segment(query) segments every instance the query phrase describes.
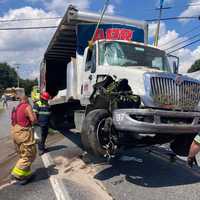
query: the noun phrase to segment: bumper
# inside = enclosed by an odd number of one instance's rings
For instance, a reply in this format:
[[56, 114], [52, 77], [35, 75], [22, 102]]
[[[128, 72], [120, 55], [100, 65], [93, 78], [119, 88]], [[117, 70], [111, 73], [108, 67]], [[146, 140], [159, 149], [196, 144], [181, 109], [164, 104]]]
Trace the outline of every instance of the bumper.
[[[182, 134], [195, 133], [200, 132], [200, 112], [189, 112], [173, 111], [169, 111], [149, 109], [118, 109], [113, 112], [113, 121], [114, 125], [117, 130], [125, 131], [129, 131], [146, 134], [154, 133], [167, 134]], [[178, 120], [176, 119], [180, 119], [180, 122], [174, 122], [174, 120]]]

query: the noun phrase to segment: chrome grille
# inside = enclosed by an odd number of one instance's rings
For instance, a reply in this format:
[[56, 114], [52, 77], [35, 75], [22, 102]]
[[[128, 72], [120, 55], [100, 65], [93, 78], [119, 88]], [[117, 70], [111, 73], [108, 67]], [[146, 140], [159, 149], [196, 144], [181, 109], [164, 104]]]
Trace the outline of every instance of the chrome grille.
[[185, 80], [180, 83], [177, 83], [173, 78], [165, 77], [151, 77], [150, 80], [151, 87], [150, 91], [150, 95], [153, 99], [155, 103], [159, 104], [161, 107], [178, 109], [185, 110], [192, 110], [197, 106], [199, 101], [200, 101], [200, 83], [197, 83], [189, 80]]

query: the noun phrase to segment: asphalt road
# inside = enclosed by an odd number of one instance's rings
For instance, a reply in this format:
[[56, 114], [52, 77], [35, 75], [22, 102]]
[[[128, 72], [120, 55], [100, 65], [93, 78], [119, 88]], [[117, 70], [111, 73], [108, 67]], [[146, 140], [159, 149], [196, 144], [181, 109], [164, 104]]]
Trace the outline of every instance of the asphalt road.
[[[55, 161], [59, 157], [65, 158], [67, 163], [56, 163], [58, 166], [51, 166], [46, 170], [39, 156], [33, 165], [33, 168], [36, 172], [36, 177], [32, 182], [24, 186], [15, 185], [15, 184], [0, 187], [0, 199], [4, 200], [26, 200], [41, 200], [45, 199], [52, 200], [56, 199], [55, 195], [49, 180], [49, 175], [58, 175], [62, 180], [65, 187], [72, 199], [85, 200], [108, 199], [103, 196], [106, 194], [116, 200], [193, 200], [199, 200], [200, 176], [200, 169], [198, 168], [191, 169], [187, 167], [185, 161], [179, 159], [175, 162], [170, 162], [169, 157], [164, 154], [160, 149], [150, 154], [146, 149], [135, 149], [129, 150], [120, 155], [109, 162], [105, 162], [90, 155], [88, 155], [87, 159], [83, 156], [84, 152], [80, 140], [80, 135], [76, 133], [63, 130], [64, 138], [59, 140], [59, 142], [53, 141], [49, 147], [49, 153]], [[100, 194], [102, 197], [99, 199], [95, 193], [95, 186], [96, 182], [103, 184], [104, 189], [104, 193]], [[125, 155], [134, 158], [143, 159], [141, 163], [134, 161], [123, 161], [121, 157]], [[85, 164], [78, 169], [80, 170], [76, 172], [77, 165], [81, 165], [80, 160], [82, 160]], [[67, 176], [70, 170], [72, 171], [71, 175], [77, 176], [74, 178], [72, 176], [70, 180]], [[8, 113], [4, 113], [4, 119], [9, 116]], [[86, 169], [86, 174], [82, 173], [84, 169]], [[0, 123], [5, 124], [0, 119]], [[80, 162], [76, 162], [78, 158]]]
[[[183, 160], [178, 159], [176, 162], [171, 162], [165, 151], [166, 150], [158, 149], [153, 153], [149, 153], [146, 149], [137, 149], [139, 150], [132, 149], [123, 153], [123, 155], [133, 156], [142, 159], [142, 164], [134, 161], [122, 161], [120, 156], [111, 160], [110, 162], [104, 163], [90, 155], [90, 160], [88, 165], [92, 165], [96, 172], [93, 176], [94, 179], [100, 181], [105, 187], [108, 194], [112, 196], [113, 199], [120, 200], [178, 200], [199, 200], [200, 176], [200, 172], [199, 168], [190, 169]], [[51, 152], [52, 157], [62, 156], [69, 159], [73, 157], [80, 157], [83, 152], [79, 135], [65, 131], [65, 139], [50, 148], [56, 150]], [[88, 191], [80, 187], [80, 185], [65, 179], [64, 182], [69, 192], [72, 199], [88, 200], [93, 199]]]
[[56, 200], [56, 199], [55, 195], [48, 178], [49, 178], [48, 171], [49, 171], [51, 175], [59, 173], [54, 169], [54, 165], [48, 169], [44, 168], [44, 166], [40, 157], [39, 156], [35, 162], [34, 161], [33, 167], [33, 171], [35, 171], [35, 176], [33, 180], [28, 184], [23, 186], [14, 184], [9, 185], [5, 186], [2, 189], [2, 185], [0, 188], [0, 199], [3, 200], [52, 200]]
[[0, 133], [0, 139], [3, 138], [8, 137], [10, 134], [10, 119], [12, 108], [17, 105], [18, 102], [16, 101], [8, 101], [8, 107], [9, 108], [5, 109], [6, 108], [0, 109], [0, 128], [1, 126]]
[[[54, 192], [51, 185], [49, 181], [49, 175], [57, 174], [58, 173], [54, 166], [50, 166], [47, 170], [44, 166], [42, 161], [40, 157], [38, 156], [32, 167], [33, 171], [35, 171], [35, 178], [28, 184], [24, 186], [13, 184], [7, 184], [0, 187], [0, 200], [44, 200], [42, 199], [55, 200], [56, 198]], [[16, 159], [14, 147], [11, 140], [10, 135], [10, 114], [13, 106], [17, 106], [17, 102], [13, 102], [9, 101], [9, 105], [7, 109], [0, 110], [0, 146], [1, 144], [0, 151], [0, 178], [4, 177], [3, 175], [7, 176], [10, 170], [13, 166]]]
[[107, 189], [112, 195], [115, 199], [126, 200], [130, 199], [159, 200], [183, 200], [187, 199], [194, 200], [199, 200], [199, 195], [198, 193], [200, 185], [200, 175], [196, 170], [192, 170], [185, 166], [185, 163], [179, 160], [178, 163], [171, 163], [169, 159], [158, 152], [158, 155], [148, 153], [143, 149], [140, 150], [132, 150], [127, 153], [129, 156], [133, 156], [142, 159], [144, 163], [138, 163], [133, 161], [129, 162], [120, 161], [119, 159], [115, 159], [108, 165], [103, 166], [98, 172], [95, 177], [100, 180], [104, 183]]

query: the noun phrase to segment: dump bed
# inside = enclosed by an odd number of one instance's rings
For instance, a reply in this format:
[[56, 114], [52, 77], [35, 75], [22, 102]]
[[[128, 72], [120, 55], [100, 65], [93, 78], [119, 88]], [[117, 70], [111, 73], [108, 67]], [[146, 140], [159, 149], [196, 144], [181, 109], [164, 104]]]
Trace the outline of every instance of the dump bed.
[[[70, 6], [67, 10], [48, 47], [45, 53], [43, 61], [41, 65], [40, 82], [41, 90], [47, 90], [52, 96], [56, 95], [58, 91], [66, 88], [66, 73], [67, 63], [70, 62], [71, 58], [72, 57], [76, 58], [76, 53], [82, 54], [89, 38], [90, 40], [93, 33], [97, 23], [100, 17], [100, 14], [89, 12], [85, 12], [77, 10], [74, 6]], [[122, 26], [126, 29], [130, 29], [134, 34], [134, 39], [135, 41], [147, 43], [148, 33], [148, 26], [146, 22], [129, 19], [121, 17], [113, 16], [107, 16], [105, 15], [102, 20], [102, 24], [99, 28], [105, 30], [105, 27], [110, 25], [113, 29], [117, 27]]]

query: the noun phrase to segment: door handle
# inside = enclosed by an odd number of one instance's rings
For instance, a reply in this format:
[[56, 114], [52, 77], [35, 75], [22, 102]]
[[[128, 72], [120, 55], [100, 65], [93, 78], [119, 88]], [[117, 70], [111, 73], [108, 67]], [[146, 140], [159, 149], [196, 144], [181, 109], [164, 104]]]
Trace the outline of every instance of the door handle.
[[88, 78], [91, 82], [92, 79], [92, 75], [90, 74]]

